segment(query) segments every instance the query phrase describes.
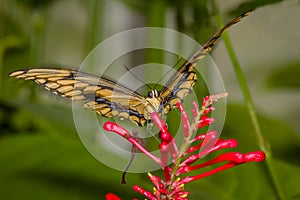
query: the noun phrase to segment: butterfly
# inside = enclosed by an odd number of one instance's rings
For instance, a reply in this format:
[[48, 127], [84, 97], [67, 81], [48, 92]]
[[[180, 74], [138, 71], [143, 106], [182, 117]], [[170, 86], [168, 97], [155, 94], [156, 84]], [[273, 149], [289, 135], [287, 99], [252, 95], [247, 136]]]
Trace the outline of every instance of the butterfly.
[[121, 119], [127, 119], [139, 126], [144, 126], [151, 121], [150, 114], [156, 112], [162, 116], [166, 116], [169, 111], [175, 106], [177, 102], [182, 102], [185, 96], [191, 92], [193, 87], [197, 80], [197, 76], [194, 69], [197, 64], [206, 54], [210, 52], [213, 46], [220, 37], [224, 31], [251, 13], [251, 10], [234, 19], [217, 32], [199, 49], [187, 60], [181, 65], [177, 71], [167, 82], [160, 91], [154, 89], [148, 92], [148, 96], [143, 96], [122, 85], [108, 79], [81, 72], [75, 70], [63, 69], [41, 68], [22, 69], [10, 73], [10, 76], [20, 79], [32, 80], [46, 89], [60, 96], [75, 100], [83, 100], [85, 108], [91, 109], [97, 112], [104, 117], [117, 117]]

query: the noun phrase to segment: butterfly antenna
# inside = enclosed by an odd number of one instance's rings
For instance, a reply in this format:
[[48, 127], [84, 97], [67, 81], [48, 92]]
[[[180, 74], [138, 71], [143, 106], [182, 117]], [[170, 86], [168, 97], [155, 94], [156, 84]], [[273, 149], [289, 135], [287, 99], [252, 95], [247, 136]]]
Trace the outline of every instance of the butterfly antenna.
[[179, 58], [176, 63], [172, 66], [172, 68], [167, 71], [157, 82], [154, 87], [154, 89], [157, 87], [158, 83], [162, 81], [174, 68], [176, 66], [182, 61], [180, 60], [184, 60], [183, 59], [180, 55]]
[[152, 88], [142, 80], [133, 73], [131, 71], [124, 63], [124, 68], [134, 77], [139, 81], [149, 88], [151, 91], [152, 89]]

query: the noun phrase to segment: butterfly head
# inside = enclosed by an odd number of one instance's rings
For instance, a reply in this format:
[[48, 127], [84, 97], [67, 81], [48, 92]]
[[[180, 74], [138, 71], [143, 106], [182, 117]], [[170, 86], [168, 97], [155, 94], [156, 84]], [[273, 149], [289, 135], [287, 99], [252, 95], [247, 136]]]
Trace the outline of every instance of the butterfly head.
[[149, 116], [149, 117], [145, 117], [150, 119], [150, 117], [149, 114], [153, 112], [159, 112], [159, 109], [161, 105], [160, 95], [159, 91], [155, 90], [150, 90], [152, 91], [149, 91], [147, 96], [149, 96], [146, 99], [145, 112], [145, 116]]

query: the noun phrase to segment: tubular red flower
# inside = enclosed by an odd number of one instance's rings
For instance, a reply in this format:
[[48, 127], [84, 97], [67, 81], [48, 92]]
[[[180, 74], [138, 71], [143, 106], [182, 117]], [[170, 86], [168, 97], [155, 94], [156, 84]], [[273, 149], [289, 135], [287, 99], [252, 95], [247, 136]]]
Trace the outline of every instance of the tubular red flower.
[[108, 193], [106, 196], [106, 200], [121, 200], [119, 197], [112, 193]]
[[[154, 112], [150, 114], [151, 119], [152, 119], [155, 124], [159, 129], [162, 135], [163, 134], [169, 134], [167, 127], [167, 125], [165, 123], [159, 116], [156, 112]], [[173, 136], [168, 136], [171, 137]]]
[[211, 131], [205, 134], [200, 134], [202, 135], [196, 136], [192, 141], [191, 139], [191, 143], [192, 143], [199, 140], [203, 140], [200, 144], [193, 146], [189, 147], [189, 149], [183, 154], [186, 155], [195, 151], [199, 149], [204, 146], [205, 146], [205, 143], [210, 140], [210, 141], [215, 140], [216, 140], [217, 132], [215, 131]]
[[189, 192], [187, 191], [182, 191], [175, 193], [171, 195], [173, 198], [173, 199], [180, 200], [187, 200], [187, 198], [186, 198], [189, 194]]
[[178, 175], [194, 170], [208, 166], [221, 162], [223, 162], [228, 161], [225, 164], [207, 172], [194, 176], [185, 177], [180, 181], [176, 184], [185, 184], [204, 177], [214, 174], [232, 167], [235, 166], [249, 162], [260, 162], [265, 160], [265, 153], [262, 151], [256, 151], [244, 154], [243, 154], [239, 152], [231, 152], [222, 154], [214, 159], [211, 160], [204, 163], [193, 166], [185, 166], [179, 169], [178, 171]]
[[115, 123], [111, 122], [106, 122], [103, 127], [105, 131], [106, 130], [107, 131], [111, 131], [116, 133], [125, 138], [129, 138], [130, 136], [130, 135], [127, 130]]
[[162, 194], [166, 195], [167, 193], [167, 191], [165, 189], [165, 184], [163, 180], [162, 182], [162, 179], [157, 176], [155, 176], [150, 173], [148, 173], [148, 176], [149, 178], [155, 186], [155, 191], [156, 195], [155, 193], [156, 197], [158, 193], [161, 194]]
[[189, 135], [190, 122], [189, 122], [187, 113], [185, 111], [182, 104], [179, 102], [177, 102], [176, 105], [180, 111], [182, 115], [183, 126], [184, 134], [184, 138], [187, 138]]
[[164, 174], [164, 178], [167, 183], [168, 181], [169, 183], [170, 179], [171, 168], [167, 166], [163, 168]]
[[[184, 191], [184, 185], [182, 184], [177, 185], [179, 186], [174, 187], [172, 191], [169, 196], [170, 196], [176, 199], [177, 198], [179, 197], [184, 198], [188, 195], [186, 194], [190, 194], [188, 193], [190, 192]], [[180, 180], [173, 182], [176, 183]], [[175, 185], [174, 183], [173, 185]]]
[[205, 116], [200, 117], [202, 118], [200, 119], [197, 127], [198, 129], [211, 124], [211, 123], [215, 122], [215, 119], [211, 118], [208, 118], [210, 117], [203, 115]]
[[237, 141], [233, 139], [225, 140], [223, 140], [219, 139], [217, 143], [216, 142], [214, 146], [209, 145], [208, 147], [210, 148], [205, 148], [199, 152], [199, 154], [192, 155], [188, 157], [185, 161], [183, 161], [181, 165], [184, 166], [192, 164], [194, 162], [205, 155], [206, 155], [212, 152], [226, 148], [233, 148], [237, 146]]
[[255, 152], [246, 153], [245, 156], [245, 162], [261, 162], [265, 160], [266, 158], [266, 156], [264, 152], [262, 151], [253, 151]]
[[153, 160], [160, 165], [163, 166], [161, 160], [152, 154], [146, 149], [144, 147], [140, 142], [130, 135], [128, 131], [122, 127], [115, 123], [111, 122], [105, 122], [104, 126], [103, 126], [106, 131], [111, 131], [116, 133], [123, 137], [131, 143], [138, 149]]
[[157, 200], [157, 198], [150, 192], [137, 185], [134, 185], [133, 188], [135, 191], [139, 193], [144, 195], [146, 197], [151, 200]]

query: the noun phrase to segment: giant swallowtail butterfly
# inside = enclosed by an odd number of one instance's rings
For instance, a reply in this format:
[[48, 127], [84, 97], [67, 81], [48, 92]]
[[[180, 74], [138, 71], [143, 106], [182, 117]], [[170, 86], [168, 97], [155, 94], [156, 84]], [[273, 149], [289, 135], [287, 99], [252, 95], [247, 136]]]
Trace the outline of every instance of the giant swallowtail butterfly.
[[145, 126], [150, 119], [150, 113], [155, 112], [161, 115], [165, 116], [176, 103], [182, 101], [187, 94], [191, 92], [193, 86], [197, 80], [196, 74], [194, 70], [195, 66], [207, 53], [211, 51], [212, 47], [226, 29], [238, 22], [251, 12], [246, 12], [231, 21], [209, 39], [204, 46], [195, 52], [188, 60], [184, 62], [175, 74], [168, 80], [166, 85], [159, 91], [155, 90], [151, 90], [146, 97], [142, 96], [126, 87], [104, 78], [73, 70], [63, 69], [38, 68], [32, 69], [24, 69], [15, 71], [9, 74], [11, 77], [15, 77], [19, 79], [32, 80], [41, 85], [48, 90], [58, 95], [71, 99], [84, 101], [85, 108], [94, 110], [104, 117], [117, 117], [123, 119], [127, 119], [133, 122], [139, 126]]

